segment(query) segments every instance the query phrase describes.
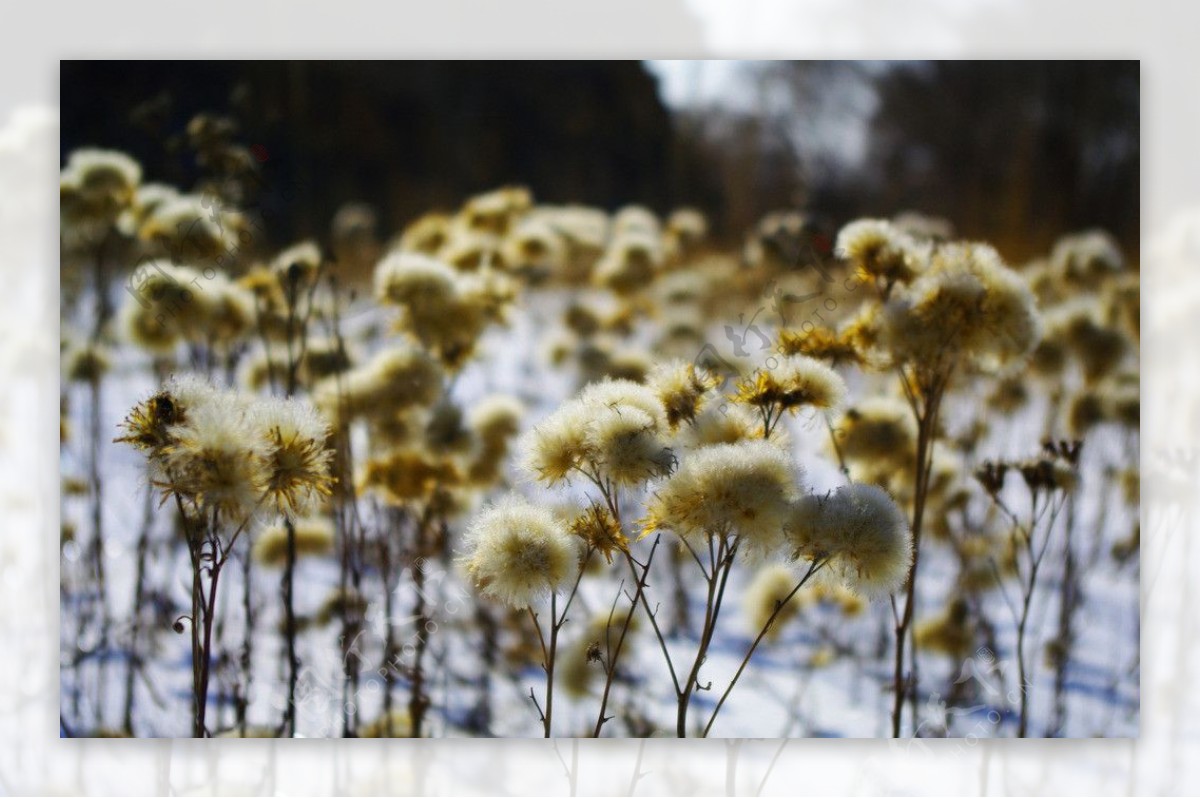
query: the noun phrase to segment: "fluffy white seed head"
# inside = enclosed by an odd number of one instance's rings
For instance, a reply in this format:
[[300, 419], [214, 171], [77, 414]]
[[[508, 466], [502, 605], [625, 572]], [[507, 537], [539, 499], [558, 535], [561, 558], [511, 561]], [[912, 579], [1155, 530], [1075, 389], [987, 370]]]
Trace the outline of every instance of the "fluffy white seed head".
[[483, 594], [520, 609], [533, 604], [550, 593], [561, 591], [578, 572], [579, 558], [577, 547], [562, 521], [548, 508], [531, 504], [523, 499], [510, 495], [485, 510], [472, 521], [467, 533], [466, 570]]
[[213, 391], [205, 396], [201, 389], [193, 394], [202, 400], [191, 399], [183, 423], [171, 429], [172, 444], [165, 449], [163, 482], [172, 490], [193, 503], [203, 513], [214, 509], [224, 521], [241, 521], [258, 510], [270, 475], [267, 466], [268, 444], [247, 416], [243, 401], [235, 395]]
[[984, 244], [963, 243], [940, 246], [935, 252], [930, 269], [907, 289], [884, 305], [881, 321], [881, 340], [894, 358], [929, 371], [942, 370], [962, 361], [985, 370], [993, 370], [1031, 351], [1041, 336], [1041, 324], [1032, 292], [1020, 277], [1006, 267], [994, 249]]
[[910, 283], [923, 269], [926, 252], [911, 236], [889, 221], [877, 219], [860, 219], [845, 226], [839, 233], [834, 250], [838, 256], [848, 260], [866, 274], [892, 282]]
[[738, 535], [744, 543], [743, 548], [769, 554], [777, 547], [790, 502], [797, 490], [798, 476], [786, 453], [770, 443], [760, 440], [710, 446], [695, 451], [684, 459], [679, 469], [655, 493], [648, 505], [647, 532], [662, 528], [671, 530], [687, 541], [701, 541], [710, 536]]
[[829, 567], [853, 589], [866, 595], [880, 595], [894, 592], [904, 585], [912, 559], [912, 542], [907, 522], [901, 510], [886, 492], [877, 486], [855, 483], [842, 487], [828, 495], [807, 495], [793, 504], [785, 530], [794, 558], [812, 561], [828, 560]]

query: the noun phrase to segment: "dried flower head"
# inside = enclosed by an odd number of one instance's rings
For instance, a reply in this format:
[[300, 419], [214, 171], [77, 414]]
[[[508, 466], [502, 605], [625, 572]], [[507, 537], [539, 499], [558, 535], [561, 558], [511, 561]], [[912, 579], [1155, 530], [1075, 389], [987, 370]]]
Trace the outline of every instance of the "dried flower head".
[[828, 362], [832, 366], [844, 364], [861, 364], [865, 361], [856, 341], [851, 334], [837, 332], [826, 327], [819, 327], [814, 325], [807, 329], [780, 331], [779, 350], [782, 354], [790, 356], [798, 355]]
[[380, 302], [402, 306], [421, 318], [444, 312], [456, 301], [458, 290], [458, 276], [454, 269], [441, 259], [415, 252], [397, 251], [380, 260], [375, 272], [375, 295]]
[[953, 658], [956, 662], [970, 655], [975, 646], [975, 628], [967, 602], [962, 597], [956, 597], [940, 612], [917, 623], [914, 628], [914, 643], [918, 648], [944, 654]]
[[60, 205], [64, 222], [68, 224], [108, 224], [115, 220], [119, 212], [129, 204], [141, 179], [142, 173], [140, 165], [131, 157], [121, 152], [89, 148], [72, 151], [60, 176]]
[[641, 234], [656, 237], [661, 234], [661, 224], [656, 214], [647, 207], [639, 205], [627, 205], [617, 210], [613, 217], [612, 228], [614, 237], [626, 234]]
[[684, 459], [681, 466], [655, 493], [648, 504], [643, 536], [659, 529], [669, 529], [687, 541], [702, 541], [711, 536], [739, 536], [749, 548], [762, 552], [771, 552], [780, 540], [780, 533], [798, 484], [798, 476], [785, 452], [765, 441], [746, 441], [732, 444], [721, 444], [698, 449]]
[[299, 296], [301, 292], [307, 291], [317, 279], [322, 262], [321, 251], [314, 241], [305, 241], [292, 246], [279, 253], [271, 263], [271, 270], [284, 290], [285, 295]]
[[340, 423], [358, 417], [374, 418], [391, 416], [399, 411], [418, 406], [430, 406], [442, 395], [442, 370], [430, 357], [420, 350], [404, 346], [384, 349], [366, 364], [349, 370], [338, 376], [326, 378], [313, 387], [313, 401], [330, 420]]
[[160, 391], [134, 407], [121, 425], [129, 434], [116, 438], [114, 442], [128, 443], [145, 452], [153, 459], [162, 455], [166, 447], [173, 443], [173, 429], [186, 421], [188, 410], [211, 400], [218, 392], [207, 380], [192, 374], [178, 374], [171, 377]]
[[[680, 432], [685, 444], [694, 447], [699, 447], [763, 439], [763, 423], [746, 406], [734, 404], [710, 405], [697, 416], [693, 425]], [[780, 428], [776, 428], [769, 439], [772, 443], [779, 445], [784, 441], [784, 434]]]
[[657, 236], [637, 229], [617, 234], [596, 266], [592, 279], [596, 285], [610, 289], [619, 295], [628, 295], [649, 284], [662, 265], [664, 255]]
[[593, 503], [570, 522], [570, 532], [581, 540], [587, 548], [602, 553], [607, 563], [611, 564], [613, 554], [619, 551], [628, 554], [628, 540], [617, 521], [606, 507]]
[[881, 340], [896, 361], [911, 364], [920, 372], [927, 374], [943, 374], [961, 361], [988, 370], [993, 370], [1031, 351], [1040, 338], [1040, 322], [1032, 293], [1020, 277], [1004, 266], [995, 250], [984, 244], [963, 243], [942, 245], [935, 250], [929, 270], [898, 296], [894, 297], [883, 307]]
[[579, 557], [573, 537], [549, 509], [533, 505], [511, 494], [486, 509], [473, 520], [467, 532], [468, 553], [465, 562], [466, 570], [483, 594], [520, 609], [529, 606], [547, 594], [561, 590], [578, 571]]
[[590, 420], [588, 410], [578, 401], [566, 403], [521, 438], [522, 466], [525, 471], [549, 485], [553, 485], [565, 480], [584, 463], [584, 447]]
[[841, 487], [829, 495], [808, 495], [794, 503], [785, 530], [795, 558], [813, 561], [828, 560], [829, 566], [853, 589], [865, 595], [887, 594], [900, 589], [906, 580], [912, 560], [912, 542], [907, 522], [900, 509], [888, 494], [878, 486], [855, 483]]
[[69, 381], [95, 384], [99, 382], [111, 367], [111, 358], [107, 347], [100, 343], [83, 343], [68, 347], [62, 356], [64, 375]]
[[501, 247], [501, 258], [509, 268], [555, 270], [560, 267], [565, 256], [566, 248], [563, 238], [547, 217], [541, 216], [528, 216], [521, 220], [506, 236]]
[[443, 260], [418, 253], [399, 251], [387, 256], [378, 265], [375, 275], [376, 294], [381, 302], [401, 307], [404, 312], [397, 326], [415, 338], [449, 367], [460, 367], [473, 351], [479, 337], [489, 322], [500, 318], [503, 309], [513, 297], [511, 284], [501, 275], [491, 270], [472, 275], [461, 275]]
[[1121, 272], [1124, 267], [1124, 259], [1116, 242], [1111, 235], [1101, 230], [1091, 230], [1062, 237], [1056, 244], [1050, 256], [1051, 268], [1065, 283], [1085, 288], [1093, 288], [1106, 279]]
[[803, 407], [812, 407], [821, 410], [829, 410], [838, 406], [844, 397], [845, 385], [840, 376], [828, 366], [814, 359], [802, 356], [791, 356], [782, 359], [774, 369], [762, 368], [738, 384], [737, 401], [759, 408], [774, 408], [792, 413]]
[[682, 423], [692, 423], [703, 406], [706, 394], [717, 386], [717, 379], [705, 370], [683, 361], [672, 361], [655, 367], [648, 376], [647, 382], [650, 388], [656, 392], [661, 403], [665, 409], [669, 428], [674, 431]]
[[172, 261], [207, 266], [214, 262], [223, 263], [238, 247], [240, 234], [245, 228], [245, 221], [241, 214], [231, 208], [224, 208], [213, 196], [189, 194], [169, 199], [157, 205], [142, 224], [138, 232], [140, 239], [160, 244], [170, 252]]
[[675, 457], [659, 433], [655, 419], [637, 407], [627, 404], [594, 405], [589, 412], [590, 417], [584, 442], [584, 457], [589, 466], [616, 485], [633, 486], [670, 473]]
[[357, 480], [359, 491], [373, 491], [390, 504], [401, 505], [414, 501], [429, 501], [437, 493], [459, 485], [463, 482], [462, 470], [455, 460], [434, 454], [424, 447], [400, 446], [366, 460]]
[[887, 284], [912, 282], [923, 269], [927, 252], [910, 236], [889, 221], [876, 219], [860, 219], [847, 225], [839, 232], [835, 248], [836, 254], [870, 276], [881, 279]]
[[524, 410], [522, 403], [514, 397], [497, 394], [486, 397], [475, 404], [468, 413], [468, 424], [481, 440], [496, 442], [505, 441], [517, 432]]
[[328, 426], [311, 405], [299, 399], [270, 399], [256, 402], [251, 413], [258, 435], [267, 442], [266, 456], [268, 475], [265, 487], [268, 505], [278, 513], [292, 517], [306, 515], [314, 511], [322, 500], [331, 494], [333, 479], [329, 473], [333, 451], [327, 447]]
[[669, 472], [674, 458], [663, 437], [666, 426], [666, 411], [653, 391], [645, 386], [625, 380], [603, 380], [585, 387], [578, 397], [566, 403], [528, 433], [522, 440], [523, 464], [526, 471], [551, 485], [569, 478], [572, 472], [578, 471], [593, 479], [606, 479], [618, 485], [635, 485]]
[[227, 521], [242, 521], [261, 507], [271, 472], [268, 468], [268, 442], [260, 435], [261, 429], [248, 418], [245, 404], [237, 395], [215, 392], [203, 401], [189, 405], [183, 420], [168, 431], [170, 442], [163, 450], [161, 487], [167, 492], [176, 494], [193, 505], [202, 514], [212, 511]]
[[397, 248], [404, 251], [423, 253], [427, 255], [434, 255], [445, 246], [451, 235], [451, 217], [445, 214], [437, 213], [429, 213], [420, 217], [405, 228], [398, 243]]

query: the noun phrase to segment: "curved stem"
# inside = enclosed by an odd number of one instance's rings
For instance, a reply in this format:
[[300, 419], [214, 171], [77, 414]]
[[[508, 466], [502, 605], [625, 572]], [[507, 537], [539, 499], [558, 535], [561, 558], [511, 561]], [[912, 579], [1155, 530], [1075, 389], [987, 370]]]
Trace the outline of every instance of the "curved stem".
[[[677, 696], [683, 691], [681, 686], [662, 632], [657, 622], [657, 610], [651, 610], [644, 592], [640, 596], [641, 604], [652, 627], [668, 668]], [[624, 555], [631, 571], [636, 579], [638, 578], [636, 562], [630, 553], [625, 551]]]
[[689, 709], [691, 696], [696, 689], [707, 689], [700, 686], [698, 680], [699, 672], [705, 660], [715, 629], [719, 615], [728, 578], [737, 548], [737, 540], [730, 546], [725, 537], [721, 537], [714, 553], [710, 545], [712, 575], [708, 580], [705, 621], [698, 650], [687, 680], [678, 696], [677, 721], [676, 731], [678, 738], [686, 737], [687, 714]]
[[936, 384], [927, 395], [923, 410], [917, 397], [909, 386], [907, 376], [901, 373], [901, 378], [918, 423], [918, 436], [915, 463], [915, 477], [912, 524], [913, 560], [905, 587], [906, 602], [895, 628], [895, 655], [893, 671], [894, 698], [892, 716], [892, 737], [898, 738], [901, 732], [903, 704], [909, 690], [915, 690], [915, 685], [909, 684], [904, 675], [905, 646], [914, 621], [916, 582], [920, 557], [920, 541], [930, 473], [939, 402], [944, 381]]
[[605, 712], [616, 672], [616, 666], [633, 618], [635, 608], [644, 591], [654, 556], [661, 539], [661, 534], [655, 538], [641, 576], [637, 583], [635, 593], [631, 601], [631, 605], [622, 624], [620, 634], [614, 647], [609, 651], [608, 644], [608, 635], [606, 629], [606, 659], [605, 663], [606, 677], [598, 714], [592, 736], [599, 737], [604, 724], [608, 719]]
[[705, 726], [701, 736], [706, 738], [722, 707], [734, 688], [758, 646], [768, 633], [780, 613], [789, 603], [795, 595], [821, 567], [824, 563], [814, 561], [798, 583], [783, 600], [777, 602], [774, 609], [741, 661], [733, 678], [722, 695], [714, 709], [710, 718]]

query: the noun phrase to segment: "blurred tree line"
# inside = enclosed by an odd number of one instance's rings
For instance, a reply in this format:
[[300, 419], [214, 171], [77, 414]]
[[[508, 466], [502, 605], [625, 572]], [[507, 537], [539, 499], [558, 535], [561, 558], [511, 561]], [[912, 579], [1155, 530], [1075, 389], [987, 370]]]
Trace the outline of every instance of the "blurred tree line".
[[148, 179], [190, 186], [197, 176], [182, 136], [188, 120], [199, 111], [229, 114], [239, 122], [239, 139], [264, 154], [262, 210], [280, 237], [323, 236], [335, 211], [346, 202], [367, 202], [379, 210], [382, 231], [393, 231], [425, 210], [454, 207], [467, 195], [504, 184], [527, 184], [541, 202], [584, 202], [611, 209], [636, 201], [661, 211], [678, 204], [698, 205], [712, 215], [716, 231], [733, 238], [769, 210], [790, 207], [818, 211], [834, 224], [861, 215], [889, 215], [909, 209], [947, 217], [962, 235], [992, 239], [1011, 259], [1037, 255], [1063, 231], [1099, 225], [1112, 231], [1136, 262], [1139, 222], [1139, 65], [1135, 62], [763, 62], [753, 65], [736, 102], [667, 111], [654, 78], [639, 62], [292, 62], [265, 61], [63, 62], [61, 76], [62, 150], [91, 144], [127, 150], [144, 163]]
[[746, 89], [757, 98], [749, 111], [729, 115], [708, 107], [683, 114], [680, 131], [695, 140], [679, 147], [701, 151], [700, 161], [714, 161], [716, 168], [676, 175], [676, 180], [700, 182], [690, 187], [737, 229], [774, 207], [800, 206], [842, 221], [859, 216], [890, 216], [909, 209], [947, 218], [961, 236], [988, 239], [1014, 260], [1043, 254], [1063, 232], [1101, 226], [1115, 235], [1131, 261], [1137, 263], [1140, 219], [1140, 78], [1138, 62], [953, 61], [875, 63], [841, 62], [767, 62], [756, 67]]

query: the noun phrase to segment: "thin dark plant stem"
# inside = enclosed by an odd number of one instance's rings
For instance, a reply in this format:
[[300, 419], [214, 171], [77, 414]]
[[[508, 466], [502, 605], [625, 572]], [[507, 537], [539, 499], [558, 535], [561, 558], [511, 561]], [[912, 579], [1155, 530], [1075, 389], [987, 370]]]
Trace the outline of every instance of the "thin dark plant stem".
[[796, 594], [822, 566], [823, 562], [814, 561], [800, 580], [784, 599], [777, 601], [774, 609], [741, 661], [735, 674], [716, 705], [709, 720], [703, 729], [702, 737], [707, 737], [722, 707], [734, 688], [758, 646], [769, 632], [779, 614], [789, 603]]
[[392, 733], [391, 727], [392, 721], [393, 695], [396, 678], [396, 666], [395, 657], [396, 649], [394, 607], [395, 586], [392, 573], [393, 568], [390, 548], [387, 533], [382, 533], [378, 542], [381, 574], [384, 590], [385, 636], [382, 668], [384, 679], [383, 709], [386, 734], [390, 737]]
[[287, 674], [287, 699], [284, 722], [284, 734], [288, 737], [294, 737], [296, 732], [296, 713], [295, 696], [298, 679], [298, 659], [296, 651], [296, 622], [294, 602], [294, 575], [296, 559], [296, 536], [294, 523], [290, 517], [285, 517], [284, 521], [287, 538], [285, 569], [282, 578], [282, 596], [285, 614], [285, 644], [288, 669]]
[[526, 608], [536, 628], [543, 655], [543, 669], [546, 675], [545, 702], [544, 708], [538, 705], [531, 688], [530, 695], [538, 709], [543, 725], [544, 738], [552, 737], [554, 677], [559, 632], [568, 620], [568, 613], [594, 549], [589, 548], [581, 562], [574, 584], [563, 605], [561, 614], [558, 609], [558, 592], [551, 592], [549, 639], [544, 634], [537, 615], [530, 606]]
[[1067, 498], [1064, 538], [1064, 561], [1060, 592], [1057, 638], [1061, 647], [1055, 659], [1054, 702], [1054, 718], [1046, 736], [1058, 736], [1062, 734], [1067, 721], [1066, 676], [1073, 652], [1075, 633], [1074, 617], [1079, 605], [1079, 581], [1074, 545], [1076, 517], [1075, 501], [1073, 495]]
[[416, 597], [413, 613], [417, 626], [414, 657], [411, 672], [411, 684], [409, 706], [409, 713], [413, 737], [422, 737], [425, 712], [429, 704], [425, 691], [424, 658], [428, 643], [427, 627], [429, 623], [426, 592], [425, 571], [427, 565], [426, 556], [429, 547], [427, 542], [430, 514], [427, 509], [416, 528], [416, 555], [413, 559], [412, 567], [414, 586]]
[[[682, 687], [668, 649], [665, 638], [657, 621], [657, 609], [651, 610], [644, 591], [640, 596], [641, 604], [654, 632], [670, 674], [677, 697], [681, 693]], [[624, 552], [625, 559], [636, 582], [639, 578], [637, 563], [629, 552]]]
[[710, 535], [710, 577], [706, 580], [708, 585], [704, 626], [695, 658], [686, 682], [678, 696], [676, 727], [677, 736], [682, 738], [687, 736], [687, 716], [692, 695], [696, 689], [710, 689], [701, 685], [698, 680], [699, 672], [706, 658], [719, 615], [728, 578], [735, 557], [738, 540], [730, 544], [726, 536], [720, 536], [715, 549]]
[[544, 737], [549, 739], [552, 735], [552, 729], [554, 686], [554, 677], [558, 635], [560, 625], [557, 619], [557, 595], [552, 593], [550, 614], [551, 616], [550, 637], [545, 664], [546, 682], [544, 717]]
[[1040, 546], [1035, 545], [1034, 539], [1039, 521], [1050, 507], [1056, 504], [1052, 496], [1046, 496], [1040, 515], [1037, 509], [1037, 491], [1031, 496], [1031, 518], [1028, 531], [1024, 536], [1026, 555], [1029, 559], [1028, 581], [1024, 588], [1020, 619], [1017, 626], [1017, 656], [1019, 688], [1019, 708], [1017, 738], [1025, 738], [1028, 732], [1030, 683], [1028, 678], [1025, 651], [1028, 621], [1040, 570], [1058, 514], [1062, 506], [1060, 501], [1050, 513]]
[[142, 607], [145, 597], [145, 586], [147, 575], [147, 561], [150, 533], [153, 515], [153, 488], [147, 488], [144, 503], [143, 518], [136, 549], [136, 571], [134, 597], [124, 695], [123, 730], [132, 736], [135, 699], [135, 678], [141, 667], [141, 658], [138, 650], [142, 623]]
[[247, 732], [249, 696], [252, 680], [253, 638], [255, 627], [255, 616], [253, 611], [252, 558], [248, 550], [244, 555], [242, 566], [242, 600], [244, 632], [240, 663], [242, 675], [236, 710], [236, 720], [240, 735], [244, 738]]
[[838, 433], [830, 417], [826, 414], [822, 414], [830, 437], [831, 444], [834, 450], [839, 465], [839, 469], [845, 479], [850, 482], [850, 473], [842, 450], [838, 438]]
[[901, 733], [904, 702], [909, 690], [916, 690], [916, 685], [911, 683], [912, 673], [907, 680], [904, 673], [905, 649], [913, 623], [915, 611], [915, 594], [920, 556], [921, 534], [931, 466], [939, 405], [946, 379], [938, 380], [926, 391], [923, 404], [910, 385], [907, 377], [902, 371], [901, 380], [917, 420], [918, 434], [915, 464], [914, 506], [911, 527], [913, 546], [913, 560], [905, 586], [905, 604], [895, 628], [895, 653], [893, 673], [893, 687], [892, 736], [897, 739]]
[[637, 582], [634, 595], [621, 627], [620, 633], [614, 646], [609, 649], [607, 627], [606, 630], [605, 683], [596, 722], [594, 726], [592, 736], [599, 737], [604, 724], [609, 719], [605, 714], [611, 690], [615, 677], [620, 654], [634, 615], [634, 611], [644, 592], [655, 553], [661, 540], [661, 535], [656, 535], [640, 577]]

